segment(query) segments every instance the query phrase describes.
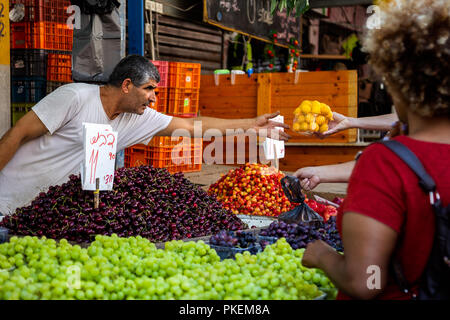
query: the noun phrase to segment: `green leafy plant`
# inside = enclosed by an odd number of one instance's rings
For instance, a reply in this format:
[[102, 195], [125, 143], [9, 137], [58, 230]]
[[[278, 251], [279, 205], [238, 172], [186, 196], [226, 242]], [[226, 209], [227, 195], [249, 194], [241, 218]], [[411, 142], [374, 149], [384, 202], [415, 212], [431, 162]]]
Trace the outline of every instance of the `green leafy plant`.
[[296, 16], [299, 16], [304, 13], [309, 9], [309, 0], [272, 0], [271, 3], [271, 10], [272, 16], [277, 10], [277, 8], [280, 12], [287, 8], [287, 15], [291, 15], [290, 14], [295, 8]]

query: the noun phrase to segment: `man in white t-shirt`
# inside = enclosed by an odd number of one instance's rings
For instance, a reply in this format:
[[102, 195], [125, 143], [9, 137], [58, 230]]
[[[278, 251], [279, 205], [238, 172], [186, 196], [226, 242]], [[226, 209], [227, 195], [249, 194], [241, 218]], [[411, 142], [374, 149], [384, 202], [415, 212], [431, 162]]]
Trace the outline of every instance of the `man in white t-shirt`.
[[[0, 214], [11, 214], [19, 207], [27, 205], [41, 192], [46, 192], [51, 185], [58, 185], [66, 182], [71, 174], [78, 174], [83, 155], [82, 122], [108, 124], [118, 133], [117, 150], [122, 150], [129, 146], [141, 143], [148, 144], [153, 136], [171, 136], [176, 129], [187, 129], [194, 136], [194, 119], [178, 118], [161, 114], [147, 106], [155, 100], [155, 89], [160, 78], [157, 68], [143, 56], [131, 55], [121, 60], [112, 73], [108, 83], [104, 86], [76, 83], [62, 86], [43, 99], [0, 139]], [[195, 121], [202, 121], [202, 130], [218, 129], [224, 134], [227, 129], [267, 129], [270, 137], [272, 132], [279, 132], [281, 141], [290, 138], [285, 132], [271, 129], [278, 127], [290, 128], [289, 126], [268, 121], [278, 114], [271, 114], [252, 119], [233, 120], [199, 117]]]

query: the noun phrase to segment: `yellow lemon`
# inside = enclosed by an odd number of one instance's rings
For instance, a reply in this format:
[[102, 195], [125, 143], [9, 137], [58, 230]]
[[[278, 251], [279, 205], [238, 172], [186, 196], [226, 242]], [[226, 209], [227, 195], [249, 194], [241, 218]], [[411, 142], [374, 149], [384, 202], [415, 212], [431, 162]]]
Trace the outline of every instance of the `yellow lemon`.
[[293, 130], [297, 132], [300, 131], [301, 125], [301, 124], [297, 122], [298, 123], [294, 123], [293, 128]]
[[300, 105], [300, 107], [303, 107], [305, 105], [309, 105], [310, 106], [312, 102], [308, 100], [304, 100]]
[[320, 115], [316, 117], [316, 122], [319, 126], [323, 125], [326, 121], [326, 118], [322, 115]]
[[300, 125], [300, 131], [307, 131], [308, 129], [308, 123], [304, 122], [303, 121]]
[[297, 118], [297, 122], [302, 123], [300, 122], [305, 122], [305, 120], [306, 120], [304, 115], [299, 115]]
[[312, 104], [311, 112], [315, 114], [320, 114], [321, 109], [321, 105], [319, 101], [314, 101]]
[[301, 106], [300, 106], [303, 113], [306, 114], [310, 112], [311, 112], [311, 105], [310, 101], [306, 100], [302, 102]]
[[326, 115], [331, 112], [331, 108], [327, 105], [323, 103], [321, 103], [321, 113], [322, 115]]
[[319, 129], [319, 125], [318, 127], [317, 123], [313, 122], [314, 123], [310, 123], [309, 129], [314, 132], [317, 132]]
[[302, 111], [301, 108], [302, 107], [297, 107], [294, 112], [295, 117], [296, 116], [300, 115]]
[[322, 126], [321, 124], [319, 131], [322, 133], [328, 131], [328, 124], [323, 124]]
[[330, 111], [331, 112], [327, 113], [326, 117], [327, 119], [332, 121], [333, 119], [334, 121], [333, 117], [333, 113]]
[[313, 122], [314, 118], [314, 115], [312, 113], [308, 113], [307, 115], [306, 113], [305, 120], [308, 124], [309, 123]]

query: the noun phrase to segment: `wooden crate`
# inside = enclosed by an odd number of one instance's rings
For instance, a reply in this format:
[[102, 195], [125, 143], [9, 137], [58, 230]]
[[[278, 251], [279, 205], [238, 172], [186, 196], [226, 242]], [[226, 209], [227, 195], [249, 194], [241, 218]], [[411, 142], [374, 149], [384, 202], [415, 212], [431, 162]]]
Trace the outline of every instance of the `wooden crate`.
[[[215, 84], [213, 75], [203, 75], [201, 80], [200, 97], [200, 115], [222, 118], [234, 119], [255, 117], [262, 114], [280, 111], [286, 123], [292, 126], [294, 109], [304, 100], [316, 100], [328, 104], [335, 111], [351, 117], [357, 117], [357, 72], [353, 70], [345, 71], [302, 72], [297, 75], [297, 83], [295, 83], [295, 73], [270, 73], [256, 74], [249, 78], [245, 75], [236, 75], [235, 84], [231, 85], [231, 76], [221, 76], [218, 87]], [[356, 141], [356, 129], [351, 129], [326, 138], [326, 143], [351, 143]], [[322, 143], [324, 140], [299, 134], [289, 130], [292, 137], [291, 142]]]

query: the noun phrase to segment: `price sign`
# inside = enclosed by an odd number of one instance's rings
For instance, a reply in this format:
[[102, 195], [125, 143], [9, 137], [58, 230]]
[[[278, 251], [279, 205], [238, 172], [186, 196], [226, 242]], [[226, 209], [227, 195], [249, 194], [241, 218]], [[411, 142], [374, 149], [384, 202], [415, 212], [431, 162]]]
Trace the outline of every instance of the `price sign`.
[[[284, 141], [276, 140], [269, 138], [267, 138], [263, 144], [264, 152], [266, 160], [271, 160], [275, 159], [275, 151], [276, 153], [276, 157], [277, 159], [284, 158], [285, 154], [285, 146]], [[275, 122], [284, 123], [284, 117], [282, 116], [278, 116], [270, 120]], [[284, 131], [284, 128], [278, 128], [276, 129]]]
[[10, 37], [9, 32], [10, 34], [9, 27], [9, 0], [0, 0], [0, 65], [10, 65]]
[[99, 190], [112, 190], [114, 178], [115, 160], [117, 145], [117, 132], [113, 131], [111, 126], [98, 124], [84, 123], [83, 124], [84, 158], [81, 167], [82, 188], [85, 190], [96, 190], [96, 179], [99, 178]]

